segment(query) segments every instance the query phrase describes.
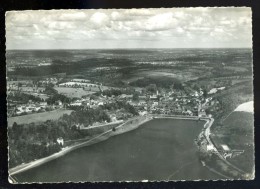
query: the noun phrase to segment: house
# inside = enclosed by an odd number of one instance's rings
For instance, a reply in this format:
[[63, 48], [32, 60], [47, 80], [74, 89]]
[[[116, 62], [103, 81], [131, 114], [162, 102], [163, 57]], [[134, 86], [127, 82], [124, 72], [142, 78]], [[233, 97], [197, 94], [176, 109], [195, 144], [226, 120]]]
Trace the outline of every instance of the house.
[[198, 97], [199, 95], [200, 94], [196, 91], [192, 94], [191, 95], [191, 96]]
[[71, 105], [69, 106], [81, 106], [82, 104], [82, 102], [78, 100], [69, 104]]
[[213, 94], [217, 92], [217, 89], [216, 88], [212, 88], [208, 93], [209, 94]]
[[207, 116], [205, 110], [201, 109], [202, 110], [198, 111], [198, 117], [206, 117]]
[[231, 150], [230, 149], [227, 145], [222, 144], [224, 145], [221, 145], [222, 149], [227, 152]]
[[104, 102], [99, 102], [98, 104], [99, 106], [104, 105]]
[[150, 99], [153, 100], [158, 100], [158, 96], [156, 95], [150, 95]]
[[208, 152], [212, 152], [215, 151], [214, 145], [210, 144], [209, 143], [206, 147], [206, 149]]
[[40, 106], [44, 106], [43, 107], [47, 106], [47, 102], [40, 102]]
[[62, 101], [58, 100], [57, 103], [60, 107], [61, 106], [63, 105]]
[[191, 110], [187, 110], [186, 113], [191, 116], [193, 116], [193, 114]]
[[140, 110], [139, 115], [143, 116], [148, 114], [148, 112], [146, 111], [141, 111]]
[[115, 116], [110, 116], [111, 122], [116, 122], [117, 120], [116, 116], [114, 115]]
[[221, 146], [223, 150], [223, 156], [226, 160], [227, 157], [232, 158], [232, 154], [233, 154], [229, 147], [228, 146], [223, 144], [222, 146], [221, 144]]
[[19, 115], [25, 112], [25, 106], [21, 106], [17, 107], [17, 109], [16, 114]]
[[17, 109], [16, 114], [19, 115], [23, 113], [32, 113], [33, 111], [37, 111], [41, 109], [41, 106], [37, 105], [39, 106], [35, 106], [34, 104], [29, 104], [31, 105], [26, 105], [18, 106]]
[[37, 106], [33, 109], [38, 112], [40, 109], [41, 111], [41, 107], [39, 106]]
[[138, 105], [141, 106], [146, 105], [146, 101], [144, 100], [139, 100]]
[[62, 146], [64, 145], [64, 141], [62, 137], [58, 137], [60, 138], [57, 138], [57, 143]]

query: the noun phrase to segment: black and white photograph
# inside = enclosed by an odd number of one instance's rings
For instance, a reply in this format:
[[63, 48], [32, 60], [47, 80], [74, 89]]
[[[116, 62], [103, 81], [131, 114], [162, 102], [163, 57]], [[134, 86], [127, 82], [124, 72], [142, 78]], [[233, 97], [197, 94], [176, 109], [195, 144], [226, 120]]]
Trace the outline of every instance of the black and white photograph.
[[132, 182], [235, 180], [253, 180], [255, 176], [254, 117], [252, 28], [252, 11], [250, 7], [196, 7], [192, 8], [158, 8], [41, 10], [8, 11], [5, 16], [6, 44], [6, 76], [8, 147], [8, 164], [9, 182], [14, 184], [27, 183]]

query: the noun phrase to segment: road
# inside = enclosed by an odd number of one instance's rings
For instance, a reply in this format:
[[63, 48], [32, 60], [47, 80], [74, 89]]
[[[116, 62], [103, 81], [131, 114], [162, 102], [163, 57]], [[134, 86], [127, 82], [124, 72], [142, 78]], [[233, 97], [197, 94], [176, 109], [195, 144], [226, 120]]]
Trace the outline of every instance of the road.
[[149, 117], [147, 117], [141, 121], [137, 123], [132, 123], [133, 120], [139, 120], [140, 117], [135, 117], [130, 119], [124, 123], [116, 127], [115, 126], [116, 130], [115, 132], [111, 129], [100, 134], [84, 142], [70, 146], [64, 148], [60, 151], [47, 157], [36, 160], [32, 162], [20, 165], [13, 168], [9, 169], [9, 175], [11, 176], [25, 171], [38, 166], [60, 157], [74, 150], [84, 146], [93, 144], [98, 142], [104, 140], [102, 137], [109, 133], [111, 133], [112, 134], [107, 137], [108, 138], [115, 135], [124, 133], [139, 127], [139, 126], [152, 119]]
[[[102, 139], [102, 137], [109, 133], [112, 133], [106, 137], [108, 138], [112, 136], [124, 133], [137, 128], [144, 123], [149, 121], [154, 118], [164, 118], [183, 119], [198, 120], [198, 117], [194, 116], [179, 116], [159, 115], [149, 115], [140, 121], [139, 117], [135, 117], [130, 119], [124, 123], [116, 127], [116, 131], [112, 131], [112, 129], [111, 129], [100, 134], [84, 142], [67, 147], [62, 149], [61, 151], [44, 158], [39, 159], [32, 162], [15, 167], [9, 170], [9, 175], [11, 176], [25, 171], [55, 159], [64, 155], [70, 152], [71, 151], [84, 146], [93, 144], [105, 139]], [[215, 146], [211, 140], [209, 136], [211, 135], [210, 129], [215, 119], [207, 117], [203, 117], [199, 119], [202, 120], [206, 121], [204, 128], [203, 134], [205, 135], [207, 142], [213, 146], [214, 146], [214, 150], [215, 152], [224, 162], [238, 171], [242, 173], [244, 173], [244, 172], [227, 161], [220, 153]], [[133, 123], [133, 121], [137, 121], [138, 122]]]
[[223, 156], [218, 150], [214, 144], [211, 140], [210, 137], [210, 133], [211, 135], [210, 129], [214, 121], [214, 119], [213, 118], [205, 117], [206, 118], [202, 118], [202, 120], [206, 120], [207, 121], [205, 125], [204, 124], [204, 128], [206, 125], [206, 129], [204, 131], [204, 136], [205, 136], [208, 143], [208, 144], [213, 146], [213, 150], [218, 157], [222, 160], [228, 165], [236, 170], [240, 173], [242, 174], [246, 174], [246, 172], [245, 172], [232, 164], [223, 157]]

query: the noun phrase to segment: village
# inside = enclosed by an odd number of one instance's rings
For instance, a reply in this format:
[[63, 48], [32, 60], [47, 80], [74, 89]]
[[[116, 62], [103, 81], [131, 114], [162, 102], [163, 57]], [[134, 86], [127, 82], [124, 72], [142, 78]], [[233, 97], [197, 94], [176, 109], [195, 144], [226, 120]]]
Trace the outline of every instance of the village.
[[[197, 91], [195, 90], [187, 94], [185, 91], [179, 90], [153, 89], [153, 91], [149, 91], [138, 88], [134, 88], [129, 91], [121, 88], [106, 87], [99, 83], [98, 84], [85, 79], [71, 79], [70, 81], [59, 83], [60, 79], [53, 77], [38, 81], [36, 85], [33, 81], [7, 81], [7, 87], [8, 97], [10, 97], [18, 93], [21, 94], [28, 95], [26, 102], [13, 98], [8, 98], [8, 105], [9, 106], [8, 116], [11, 117], [54, 110], [55, 109], [74, 109], [77, 107], [94, 108], [117, 102], [124, 102], [134, 107], [139, 115], [154, 114], [161, 114], [182, 115], [203, 117], [212, 115], [205, 113], [207, 112], [211, 112], [218, 109], [218, 102], [212, 98], [212, 94], [216, 93], [219, 89], [224, 91], [225, 87], [221, 87], [220, 89], [214, 88], [209, 91], [207, 95], [203, 94], [206, 93], [201, 89]], [[69, 99], [69, 102], [63, 102], [63, 99], [55, 99], [55, 101], [49, 102], [48, 99], [53, 95], [46, 92], [46, 87], [51, 86], [59, 94], [64, 96]], [[125, 114], [120, 111], [107, 111], [112, 120], [119, 120], [123, 118], [129, 118], [130, 116]]]
[[[131, 118], [136, 116], [159, 115], [159, 114], [164, 115], [186, 116], [202, 118], [210, 118], [213, 116], [209, 113], [218, 110], [219, 106], [219, 102], [213, 98], [214, 94], [225, 89], [225, 87], [213, 88], [205, 94], [205, 92], [201, 88], [198, 90], [192, 90], [189, 94], [182, 90], [168, 90], [160, 88], [159, 90], [155, 88], [151, 92], [141, 88], [133, 88], [129, 90], [121, 88], [106, 87], [99, 83], [91, 82], [90, 80], [82, 79], [74, 79], [64, 82], [58, 82], [62, 80], [54, 77], [43, 80], [39, 80], [37, 84], [32, 81], [23, 81], [15, 82], [10, 80], [7, 84], [8, 95], [11, 96], [17, 93], [28, 95], [27, 102], [25, 103], [18, 99], [15, 101], [8, 98], [9, 111], [8, 112], [10, 117], [14, 117], [45, 112], [50, 112], [54, 110], [62, 110], [66, 109], [74, 111], [80, 109], [95, 109], [103, 107], [110, 118], [111, 122], [103, 121], [97, 121], [90, 125], [78, 124], [74, 125], [79, 129], [84, 130], [103, 126], [111, 124], [111, 125], [125, 122]], [[217, 152], [205, 139], [205, 135], [200, 135], [196, 141], [200, 151], [211, 154]], [[48, 101], [54, 94], [47, 94], [46, 89], [51, 86], [59, 95], [65, 96], [69, 101], [64, 102], [64, 98], [55, 98], [55, 101]], [[228, 157], [232, 157], [233, 152], [226, 146], [224, 146], [222, 154], [224, 158]], [[118, 103], [125, 104], [132, 108], [131, 111], [126, 111], [122, 106], [118, 106]], [[65, 141], [61, 137], [57, 139], [57, 143], [63, 146]], [[204, 133], [206, 128], [202, 129]], [[217, 149], [221, 151], [223, 149]]]
[[84, 9], [56, 10], [56, 9], [36, 11], [32, 10], [23, 11], [8, 9], [5, 15], [5, 48], [4, 100], [2, 125], [6, 125], [5, 131], [7, 147], [8, 173], [8, 182], [13, 183], [116, 182], [164, 181], [229, 180], [253, 180], [255, 176], [255, 134], [254, 127], [255, 114], [253, 64], [255, 52], [252, 46], [252, 25], [253, 7], [234, 7], [154, 8], [146, 9], [142, 8]]

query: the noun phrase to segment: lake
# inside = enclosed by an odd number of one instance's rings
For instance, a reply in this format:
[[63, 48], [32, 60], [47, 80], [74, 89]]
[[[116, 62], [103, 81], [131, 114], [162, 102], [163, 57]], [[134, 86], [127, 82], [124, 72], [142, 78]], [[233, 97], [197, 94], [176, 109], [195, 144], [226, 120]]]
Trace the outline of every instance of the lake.
[[210, 171], [205, 167], [203, 167], [198, 157], [198, 151], [194, 141], [201, 131], [205, 122], [201, 121], [166, 119], [156, 119], [148, 122], [136, 129], [126, 133], [112, 137], [105, 141], [89, 146], [78, 149], [62, 157], [27, 171], [13, 176], [20, 182], [61, 182], [98, 181], [136, 181], [147, 180], [154, 181], [173, 180], [224, 179]]

